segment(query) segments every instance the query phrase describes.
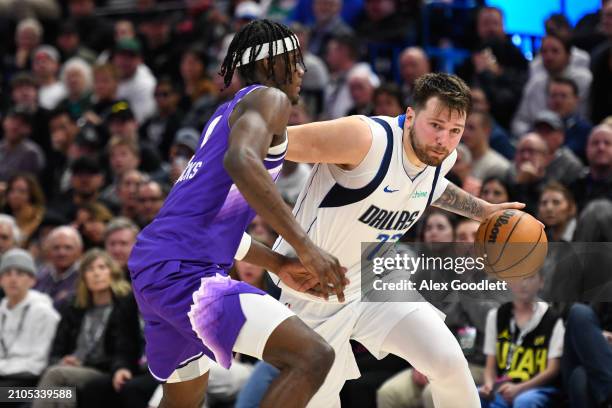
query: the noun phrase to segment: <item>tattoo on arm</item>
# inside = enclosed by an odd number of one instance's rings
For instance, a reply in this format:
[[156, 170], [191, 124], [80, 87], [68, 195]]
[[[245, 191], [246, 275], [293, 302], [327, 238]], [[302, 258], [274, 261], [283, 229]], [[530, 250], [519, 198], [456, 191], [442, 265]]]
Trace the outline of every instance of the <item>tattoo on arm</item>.
[[473, 196], [460, 188], [450, 181], [448, 185], [443, 193], [432, 205], [466, 217], [480, 221], [484, 218], [485, 213], [484, 202], [480, 199]]

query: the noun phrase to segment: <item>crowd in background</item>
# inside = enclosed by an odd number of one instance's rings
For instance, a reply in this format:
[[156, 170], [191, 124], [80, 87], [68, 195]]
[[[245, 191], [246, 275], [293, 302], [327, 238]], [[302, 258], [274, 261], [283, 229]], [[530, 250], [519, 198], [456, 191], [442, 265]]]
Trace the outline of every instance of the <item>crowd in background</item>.
[[[216, 108], [243, 86], [237, 75], [227, 88], [217, 73], [234, 33], [251, 20], [265, 17], [286, 23], [298, 35], [306, 67], [300, 103], [292, 109], [290, 126], [356, 114], [398, 116], [407, 110], [416, 78], [448, 66], [443, 55], [430, 49], [467, 49], [467, 57], [451, 68], [471, 86], [473, 102], [450, 179], [465, 190], [492, 203], [522, 201], [527, 211], [543, 222], [549, 242], [612, 242], [612, 0], [603, 0], [600, 9], [584, 16], [574, 27], [562, 13], [548, 16], [536, 56], [529, 61], [504, 30], [504, 15], [499, 9], [475, 4], [456, 26], [449, 24], [443, 13], [427, 13], [429, 31], [425, 45], [424, 8], [430, 6], [421, 0], [183, 0], [0, 0], [0, 121], [0, 298], [0, 386], [77, 386], [79, 407], [157, 407], [161, 391], [147, 370], [142, 329], [125, 266], [138, 232], [154, 219], [170, 189], [198, 147], [201, 131]], [[549, 305], [535, 301], [539, 292], [554, 289], [537, 280], [517, 291], [513, 309], [489, 302], [465, 303], [434, 302], [447, 314], [446, 322], [463, 346], [485, 407], [558, 406], [595, 407], [612, 405], [612, 307], [607, 303]], [[396, 357], [377, 361], [358, 343], [352, 344], [363, 376], [347, 383], [342, 392], [343, 407], [433, 407], [426, 377]], [[275, 375], [259, 368], [249, 356], [238, 356], [230, 371], [213, 365], [209, 380], [208, 405], [218, 407], [255, 407], [254, 394]], [[478, 223], [435, 210], [427, 213], [402, 241], [437, 242], [473, 242]], [[508, 340], [511, 349], [541, 332], [547, 338], [543, 365], [505, 382], [498, 379], [513, 372], [500, 355], [504, 327], [518, 324], [521, 335]], [[286, 162], [277, 185], [288, 205], [292, 207], [309, 174], [310, 165]], [[261, 268], [237, 261], [232, 276], [274, 293]], [[258, 216], [249, 229], [254, 237], [271, 246], [277, 235]], [[580, 288], [603, 289], [582, 275]], [[36, 401], [33, 407], [70, 406]]]

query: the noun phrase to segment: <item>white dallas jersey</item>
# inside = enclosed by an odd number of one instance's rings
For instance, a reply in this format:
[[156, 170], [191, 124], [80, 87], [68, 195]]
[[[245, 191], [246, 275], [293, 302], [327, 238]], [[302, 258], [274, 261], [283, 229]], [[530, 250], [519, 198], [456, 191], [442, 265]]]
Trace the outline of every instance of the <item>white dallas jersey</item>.
[[[347, 268], [347, 277], [351, 282], [345, 290], [346, 301], [360, 299], [361, 276], [360, 272], [362, 243], [388, 243], [397, 241], [416, 223], [428, 205], [438, 199], [449, 184], [445, 177], [456, 161], [457, 152], [453, 151], [438, 167], [427, 166], [420, 169], [409, 163], [403, 148], [403, 130], [405, 115], [397, 117], [360, 117], [369, 124], [373, 137], [370, 149], [363, 161], [355, 168], [349, 171], [332, 164], [318, 164], [314, 166], [308, 179], [296, 202], [293, 213], [310, 238], [316, 245], [338, 258], [341, 265]], [[273, 275], [274, 280], [282, 289], [302, 298], [319, 301], [325, 300], [290, 289]], [[284, 254], [295, 253], [289, 244], [280, 236], [273, 248], [277, 251]], [[338, 302], [335, 296], [330, 298], [330, 302]]]

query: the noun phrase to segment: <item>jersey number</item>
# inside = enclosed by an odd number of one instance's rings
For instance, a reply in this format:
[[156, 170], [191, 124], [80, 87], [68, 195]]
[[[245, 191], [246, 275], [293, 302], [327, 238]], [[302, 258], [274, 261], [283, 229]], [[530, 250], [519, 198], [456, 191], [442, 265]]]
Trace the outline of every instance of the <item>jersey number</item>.
[[375, 248], [371, 251], [367, 258], [368, 261], [371, 261], [376, 255], [380, 250], [383, 245], [388, 242], [391, 243], [396, 242], [404, 235], [402, 234], [393, 234], [395, 235], [383, 234], [382, 233], [378, 235], [376, 239], [379, 241]]

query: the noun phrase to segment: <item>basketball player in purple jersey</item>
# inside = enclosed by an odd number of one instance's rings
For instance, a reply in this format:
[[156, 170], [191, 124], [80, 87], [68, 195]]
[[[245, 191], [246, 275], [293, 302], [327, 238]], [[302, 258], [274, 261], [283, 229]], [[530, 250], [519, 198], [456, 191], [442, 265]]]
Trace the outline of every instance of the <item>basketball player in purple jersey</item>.
[[[210, 359], [227, 368], [232, 364], [232, 350], [263, 359], [280, 369], [281, 373], [260, 404], [264, 407], [304, 407], [323, 382], [333, 362], [333, 351], [325, 341], [284, 306], [263, 292], [247, 284], [230, 279], [227, 275], [235, 257], [279, 272], [288, 284], [299, 290], [306, 290], [318, 283], [343, 299], [343, 289], [347, 281], [337, 259], [316, 247], [291, 214], [274, 185], [280, 172], [287, 145], [286, 127], [292, 103], [297, 103], [303, 73], [301, 53], [296, 36], [283, 25], [261, 19], [245, 26], [233, 39], [221, 69], [225, 84], [229, 84], [236, 68], [248, 85], [217, 109], [204, 128], [198, 149], [172, 189], [156, 219], [140, 233], [128, 263], [136, 298], [145, 323], [146, 351], [150, 371], [163, 385], [164, 394], [160, 407], [200, 407], [205, 396]], [[250, 245], [248, 236], [242, 236], [256, 211], [296, 249], [299, 261], [276, 254], [259, 244]]]

